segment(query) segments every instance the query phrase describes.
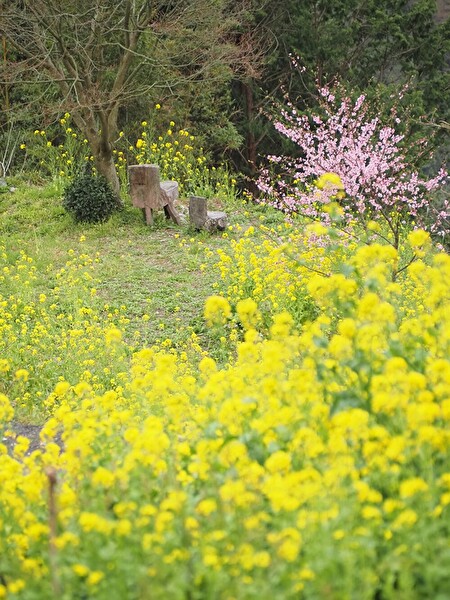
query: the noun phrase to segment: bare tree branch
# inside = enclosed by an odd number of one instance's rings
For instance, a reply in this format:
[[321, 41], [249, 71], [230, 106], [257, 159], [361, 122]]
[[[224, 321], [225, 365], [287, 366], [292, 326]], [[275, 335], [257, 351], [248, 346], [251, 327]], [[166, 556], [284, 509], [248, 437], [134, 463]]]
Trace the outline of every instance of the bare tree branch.
[[[0, 33], [15, 49], [18, 57], [15, 67], [20, 63], [28, 69], [26, 81], [36, 76], [36, 82], [53, 81], [60, 91], [61, 99], [56, 108], [70, 111], [75, 122], [89, 142], [98, 170], [108, 178], [117, 191], [119, 186], [113, 163], [112, 143], [116, 135], [119, 108], [134, 98], [149, 92], [153, 87], [164, 87], [169, 91], [190, 81], [201, 82], [204, 77], [224, 77], [224, 73], [256, 74], [259, 58], [258, 53], [252, 50], [256, 45], [249, 31], [246, 35], [238, 35], [239, 18], [248, 6], [249, 0], [218, 0], [213, 3], [206, 0], [83, 0], [0, 0], [1, 10]], [[19, 67], [17, 73], [23, 74], [23, 70]]]

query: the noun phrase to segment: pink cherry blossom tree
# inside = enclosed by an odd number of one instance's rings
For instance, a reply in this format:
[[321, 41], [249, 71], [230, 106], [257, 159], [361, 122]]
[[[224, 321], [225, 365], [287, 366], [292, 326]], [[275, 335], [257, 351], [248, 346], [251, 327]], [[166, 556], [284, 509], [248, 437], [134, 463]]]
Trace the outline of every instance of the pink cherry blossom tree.
[[[288, 99], [274, 122], [275, 128], [299, 147], [299, 157], [268, 156], [269, 165], [261, 171], [258, 186], [264, 196], [262, 200], [289, 214], [296, 213], [326, 222], [330, 221], [330, 201], [338, 204], [342, 224], [346, 225], [356, 220], [365, 227], [369, 221], [383, 219], [387, 224], [393, 245], [398, 248], [401, 232], [412, 223], [442, 237], [450, 233], [450, 203], [448, 198], [443, 200], [430, 219], [433, 208], [430, 195], [448, 182], [448, 174], [443, 168], [433, 178], [425, 179], [408, 162], [402, 149], [406, 141], [395, 129], [401, 123], [393, 109], [391, 126], [383, 124], [379, 117], [370, 114], [370, 106], [364, 94], [353, 101], [337, 83], [334, 87], [319, 88], [319, 109], [313, 112], [301, 113]], [[428, 142], [425, 138], [415, 142], [421, 146], [420, 152], [426, 151]]]

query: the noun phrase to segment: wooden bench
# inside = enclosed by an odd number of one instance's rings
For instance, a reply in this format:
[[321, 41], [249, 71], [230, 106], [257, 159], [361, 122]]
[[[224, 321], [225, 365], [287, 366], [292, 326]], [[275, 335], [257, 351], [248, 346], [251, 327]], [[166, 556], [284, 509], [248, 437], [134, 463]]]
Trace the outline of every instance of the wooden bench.
[[164, 209], [167, 218], [172, 218], [179, 226], [181, 223], [181, 219], [174, 207], [174, 203], [178, 198], [178, 183], [175, 181], [160, 181], [160, 170], [158, 165], [152, 164], [146, 164], [142, 165], [133, 165], [128, 167], [130, 191], [133, 206], [137, 207], [142, 209], [146, 223], [153, 224], [153, 210]]

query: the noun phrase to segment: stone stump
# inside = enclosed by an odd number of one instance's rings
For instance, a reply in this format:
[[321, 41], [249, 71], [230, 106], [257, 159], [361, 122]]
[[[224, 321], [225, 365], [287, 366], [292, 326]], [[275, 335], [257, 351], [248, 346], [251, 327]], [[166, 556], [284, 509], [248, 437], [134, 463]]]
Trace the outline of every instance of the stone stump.
[[227, 216], [225, 212], [219, 211], [207, 211], [207, 199], [203, 197], [191, 196], [189, 199], [189, 219], [191, 224], [198, 230], [204, 229], [211, 232], [216, 231], [222, 231], [226, 229], [227, 225]]

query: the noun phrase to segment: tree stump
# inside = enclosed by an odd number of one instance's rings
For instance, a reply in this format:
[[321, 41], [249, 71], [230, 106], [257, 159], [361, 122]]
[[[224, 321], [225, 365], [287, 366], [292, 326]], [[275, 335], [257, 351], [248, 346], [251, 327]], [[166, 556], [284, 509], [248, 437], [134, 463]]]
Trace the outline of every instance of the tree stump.
[[197, 229], [202, 229], [207, 219], [207, 200], [203, 197], [191, 196], [189, 199], [189, 219], [192, 225]]
[[205, 229], [210, 232], [219, 231], [224, 231], [227, 226], [227, 216], [225, 212], [221, 211], [207, 211], [207, 219], [204, 225]]
[[203, 197], [191, 196], [189, 199], [189, 218], [192, 225], [199, 230], [204, 229], [211, 232], [218, 230], [222, 231], [226, 229], [227, 223], [227, 216], [225, 212], [219, 211], [207, 211], [207, 199]]
[[166, 181], [160, 182], [160, 171], [158, 165], [148, 164], [142, 165], [133, 165], [128, 167], [130, 187], [130, 193], [133, 206], [137, 207], [142, 209], [147, 224], [153, 224], [153, 211], [163, 208], [167, 218], [172, 218], [179, 226], [181, 223], [181, 219], [174, 207], [174, 203], [178, 198], [178, 183], [174, 181]]

